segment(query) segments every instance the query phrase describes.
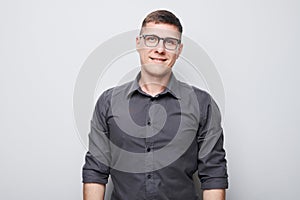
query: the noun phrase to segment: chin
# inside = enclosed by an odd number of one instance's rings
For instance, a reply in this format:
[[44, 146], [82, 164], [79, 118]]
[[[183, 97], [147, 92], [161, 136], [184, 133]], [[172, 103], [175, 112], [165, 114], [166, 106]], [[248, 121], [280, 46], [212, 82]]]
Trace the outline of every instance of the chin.
[[153, 76], [158, 77], [162, 77], [167, 75], [171, 72], [171, 68], [163, 64], [154, 64], [150, 63], [152, 64], [146, 64], [142, 66], [145, 72], [150, 75]]

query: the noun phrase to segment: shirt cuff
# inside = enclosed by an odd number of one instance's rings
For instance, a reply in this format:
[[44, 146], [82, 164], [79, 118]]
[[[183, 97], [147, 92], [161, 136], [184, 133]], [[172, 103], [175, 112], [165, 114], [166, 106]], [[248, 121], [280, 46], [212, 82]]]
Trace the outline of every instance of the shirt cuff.
[[206, 181], [201, 183], [201, 188], [202, 190], [211, 189], [227, 189], [228, 187], [228, 179], [226, 178], [211, 178], [206, 180], [204, 180]]
[[108, 176], [110, 175], [102, 173], [101, 173], [92, 169], [83, 169], [82, 180], [83, 183], [92, 183], [107, 184], [108, 180]]

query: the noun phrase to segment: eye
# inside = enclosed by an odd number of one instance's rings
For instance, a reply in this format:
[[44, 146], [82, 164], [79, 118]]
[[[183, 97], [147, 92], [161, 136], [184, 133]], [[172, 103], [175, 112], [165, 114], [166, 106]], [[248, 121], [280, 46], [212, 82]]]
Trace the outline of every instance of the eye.
[[172, 46], [177, 45], [178, 41], [175, 39], [170, 38], [166, 38], [165, 42], [167, 46], [168, 45]]
[[156, 43], [158, 39], [157, 38], [156, 36], [150, 35], [145, 37], [146, 41], [152, 43]]

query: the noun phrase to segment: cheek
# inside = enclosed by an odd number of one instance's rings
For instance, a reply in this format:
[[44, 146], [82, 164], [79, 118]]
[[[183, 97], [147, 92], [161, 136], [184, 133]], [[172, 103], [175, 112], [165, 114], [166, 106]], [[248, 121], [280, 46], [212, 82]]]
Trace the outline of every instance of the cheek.
[[147, 58], [148, 58], [151, 53], [151, 50], [144, 48], [145, 49], [141, 49], [140, 52], [140, 56]]
[[176, 55], [178, 54], [173, 54], [171, 57], [172, 62], [175, 62], [178, 56]]
[[148, 58], [148, 52], [144, 50], [140, 50], [139, 53], [140, 60], [143, 62], [147, 62]]

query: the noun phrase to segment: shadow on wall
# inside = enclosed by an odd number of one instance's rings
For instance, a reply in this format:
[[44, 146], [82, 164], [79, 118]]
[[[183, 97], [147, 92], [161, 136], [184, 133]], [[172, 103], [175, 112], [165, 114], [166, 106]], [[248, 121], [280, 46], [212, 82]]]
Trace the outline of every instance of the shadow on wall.
[[[202, 197], [202, 190], [199, 188], [201, 188], [201, 184], [197, 175], [198, 173], [198, 171], [194, 173], [193, 177], [195, 188], [195, 189], [199, 197], [199, 200], [203, 200]], [[110, 178], [109, 178], [107, 186], [106, 184], [105, 200], [110, 200], [113, 188], [113, 184]]]

